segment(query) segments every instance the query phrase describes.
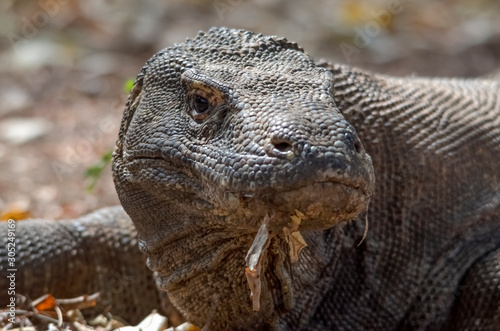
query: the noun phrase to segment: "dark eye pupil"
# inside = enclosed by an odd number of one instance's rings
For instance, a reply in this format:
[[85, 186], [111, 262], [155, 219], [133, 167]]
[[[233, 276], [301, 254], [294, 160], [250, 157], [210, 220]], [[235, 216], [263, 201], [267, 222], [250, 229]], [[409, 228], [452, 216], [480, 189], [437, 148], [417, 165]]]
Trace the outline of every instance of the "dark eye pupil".
[[196, 96], [196, 97], [194, 101], [195, 110], [199, 113], [203, 113], [204, 112], [209, 108], [209, 104], [208, 100], [200, 96]]

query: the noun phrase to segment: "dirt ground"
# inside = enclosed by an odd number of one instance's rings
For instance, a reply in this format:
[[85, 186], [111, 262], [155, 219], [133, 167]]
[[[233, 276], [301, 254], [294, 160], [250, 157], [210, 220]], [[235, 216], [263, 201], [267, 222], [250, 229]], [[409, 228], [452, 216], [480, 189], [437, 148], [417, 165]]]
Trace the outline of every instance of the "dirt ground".
[[472, 76], [486, 75], [500, 67], [500, 4], [492, 1], [425, 1], [395, 0], [317, 1], [313, 2], [276, 0], [152, 1], [112, 0], [103, 2], [95, 0], [79, 1], [53, 0], [27, 1], [5, 0], [0, 5], [0, 106], [0, 213], [2, 217], [73, 218], [101, 207], [118, 203], [111, 177], [110, 167], [106, 167], [91, 193], [86, 190], [85, 172], [113, 148], [127, 95], [124, 87], [129, 79], [133, 79], [145, 61], [155, 52], [213, 26], [225, 26], [243, 28], [266, 34], [279, 35], [298, 42], [309, 53], [317, 57], [395, 75]]

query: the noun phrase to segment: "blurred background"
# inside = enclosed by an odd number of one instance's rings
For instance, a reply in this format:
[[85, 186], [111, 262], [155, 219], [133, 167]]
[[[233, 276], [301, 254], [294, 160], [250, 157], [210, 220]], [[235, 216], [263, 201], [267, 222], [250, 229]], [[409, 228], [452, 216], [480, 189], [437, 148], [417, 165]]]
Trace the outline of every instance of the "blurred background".
[[96, 0], [1, 0], [0, 10], [0, 218], [71, 218], [101, 207], [118, 203], [109, 168], [105, 164], [114, 145], [129, 87], [140, 68], [154, 52], [215, 26], [224, 26], [247, 29], [267, 35], [280, 35], [297, 42], [315, 57], [394, 75], [451, 76], [473, 77], [487, 75], [500, 68], [500, 2], [480, 0], [476, 1], [454, 0], [441, 1], [423, 0], [320, 0], [316, 1], [254, 0], [174, 0], [170, 1]]

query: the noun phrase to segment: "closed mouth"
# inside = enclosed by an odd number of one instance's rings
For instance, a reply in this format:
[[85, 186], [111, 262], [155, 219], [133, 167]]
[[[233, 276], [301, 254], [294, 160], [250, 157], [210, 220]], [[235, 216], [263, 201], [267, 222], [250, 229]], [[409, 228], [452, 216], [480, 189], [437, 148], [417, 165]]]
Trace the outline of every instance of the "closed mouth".
[[[313, 185], [320, 184], [324, 186], [328, 186], [340, 184], [356, 190], [360, 190], [366, 195], [371, 196], [373, 189], [369, 179], [362, 176], [346, 175], [348, 170], [336, 169], [319, 170], [317, 175], [304, 175], [297, 183], [293, 184], [290, 178], [281, 178], [276, 187], [269, 185], [272, 177], [268, 172], [265, 178], [260, 180], [261, 185], [256, 185], [256, 180], [246, 179], [234, 179], [231, 185], [224, 184], [229, 190], [243, 192], [239, 195], [243, 197], [250, 197], [257, 194], [257, 192], [270, 189], [274, 191], [292, 191]], [[184, 173], [189, 169], [176, 168], [180, 162], [173, 159], [166, 159], [160, 155], [150, 155], [146, 156], [141, 153], [133, 153], [125, 158], [127, 165], [133, 167], [148, 162], [156, 163], [169, 169]]]

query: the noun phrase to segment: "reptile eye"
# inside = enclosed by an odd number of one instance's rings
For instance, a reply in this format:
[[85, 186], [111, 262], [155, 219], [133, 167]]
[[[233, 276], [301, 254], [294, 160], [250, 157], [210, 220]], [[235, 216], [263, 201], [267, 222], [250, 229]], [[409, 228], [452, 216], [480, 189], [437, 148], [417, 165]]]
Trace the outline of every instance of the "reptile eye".
[[212, 115], [213, 111], [218, 109], [218, 105], [220, 104], [222, 100], [216, 92], [203, 90], [199, 89], [192, 89], [194, 90], [188, 91], [187, 98], [188, 113], [197, 123], [201, 123], [207, 119], [208, 117]]
[[196, 96], [194, 100], [194, 108], [197, 113], [203, 113], [209, 109], [209, 104], [208, 100], [200, 96]]

